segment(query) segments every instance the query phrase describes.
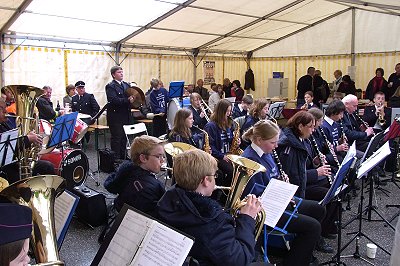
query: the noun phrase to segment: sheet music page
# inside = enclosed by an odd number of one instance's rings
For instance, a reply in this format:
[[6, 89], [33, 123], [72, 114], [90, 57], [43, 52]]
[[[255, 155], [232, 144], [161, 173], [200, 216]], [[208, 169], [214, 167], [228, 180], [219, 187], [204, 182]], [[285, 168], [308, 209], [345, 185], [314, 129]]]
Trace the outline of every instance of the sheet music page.
[[348, 151], [344, 159], [343, 160], [341, 165], [343, 165], [347, 163], [348, 161], [356, 156], [356, 142], [355, 140], [351, 146], [350, 146]]
[[160, 266], [158, 265], [169, 266], [182, 265], [188, 254], [193, 244], [193, 240], [166, 226], [159, 223], [155, 223], [151, 227], [134, 259], [130, 265], [135, 266]]
[[110, 266], [114, 265], [116, 266], [127, 265], [131, 262], [144, 238], [152, 223], [156, 222], [132, 210], [128, 209], [121, 223], [111, 241], [99, 264], [99, 265]]
[[298, 188], [298, 186], [275, 179], [271, 179], [268, 184], [260, 198], [261, 202], [266, 214], [265, 224], [273, 228], [274, 228], [288, 205], [295, 194]]
[[77, 200], [75, 197], [64, 191], [64, 192], [55, 199], [54, 211], [55, 219], [55, 225], [57, 240], [60, 236], [70, 214], [76, 200]]
[[359, 168], [357, 178], [360, 178], [365, 175], [373, 168], [388, 156], [391, 152], [388, 140], [387, 142], [362, 163]]
[[[13, 150], [15, 150], [18, 136], [18, 129], [12, 129], [1, 134], [0, 142], [5, 142], [8, 138], [9, 135], [10, 139], [10, 145], [4, 146], [7, 144], [5, 143], [1, 145], [0, 162], [2, 162], [4, 157], [2, 156], [6, 156], [6, 157], [4, 165], [7, 165], [13, 162], [14, 153]], [[5, 155], [4, 151], [5, 147], [7, 149], [7, 153]]]

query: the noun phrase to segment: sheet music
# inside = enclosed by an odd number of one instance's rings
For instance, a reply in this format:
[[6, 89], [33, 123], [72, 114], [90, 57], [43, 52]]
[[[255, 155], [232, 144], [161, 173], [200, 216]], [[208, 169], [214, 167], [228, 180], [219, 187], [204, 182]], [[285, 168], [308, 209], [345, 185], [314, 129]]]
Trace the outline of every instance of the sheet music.
[[[2, 143], [0, 147], [0, 162], [3, 162], [4, 156], [5, 156], [5, 161], [3, 166], [9, 164], [13, 162], [14, 152], [15, 148], [16, 150], [16, 146], [18, 135], [18, 129], [12, 129], [1, 134], [0, 142]], [[6, 142], [9, 137], [10, 141], [8, 146]], [[3, 149], [7, 149], [7, 153], [5, 154], [5, 150]]]
[[373, 168], [388, 156], [391, 152], [388, 140], [387, 142], [362, 163], [359, 168], [357, 178], [360, 178], [365, 175]]
[[356, 156], [356, 142], [355, 140], [351, 146], [350, 146], [348, 151], [344, 159], [343, 160], [341, 165], [343, 165], [347, 163], [348, 161]]
[[169, 266], [182, 265], [193, 244], [193, 240], [158, 222], [151, 227], [143, 242], [143, 246], [140, 247], [135, 259], [130, 265], [135, 266], [159, 266], [157, 265]]
[[59, 239], [61, 233], [66, 223], [74, 205], [77, 199], [66, 191], [65, 191], [55, 199], [54, 211], [55, 221], [55, 226], [57, 239]]
[[271, 179], [268, 185], [265, 189], [260, 199], [266, 214], [265, 224], [273, 228], [274, 228], [288, 205], [296, 192], [298, 188], [298, 186], [275, 179]]
[[132, 210], [128, 209], [128, 210], [110, 243], [99, 264], [100, 265], [109, 266], [114, 265], [116, 266], [127, 265], [131, 262], [151, 225], [154, 221]]

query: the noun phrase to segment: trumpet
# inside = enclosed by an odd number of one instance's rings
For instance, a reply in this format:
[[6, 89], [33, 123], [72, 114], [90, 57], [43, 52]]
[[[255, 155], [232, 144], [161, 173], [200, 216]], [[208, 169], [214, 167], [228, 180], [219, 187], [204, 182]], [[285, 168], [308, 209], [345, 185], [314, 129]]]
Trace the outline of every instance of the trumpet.
[[308, 104], [310, 104], [306, 101], [303, 106], [300, 107], [300, 109], [304, 110], [308, 110]]
[[[380, 111], [383, 107], [383, 111], [384, 109], [383, 104], [381, 103], [379, 103], [379, 106], [375, 109], [377, 109], [378, 123], [381, 127], [385, 125], [386, 123], [386, 121], [384, 117]], [[379, 107], [379, 111], [378, 109]]]

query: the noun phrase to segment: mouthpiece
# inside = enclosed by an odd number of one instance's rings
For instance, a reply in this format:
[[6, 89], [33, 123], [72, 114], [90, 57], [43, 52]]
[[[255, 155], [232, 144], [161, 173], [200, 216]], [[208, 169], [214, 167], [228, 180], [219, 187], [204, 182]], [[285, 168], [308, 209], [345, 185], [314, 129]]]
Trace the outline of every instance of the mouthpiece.
[[215, 185], [214, 190], [230, 190], [231, 188], [232, 187], [220, 186], [216, 186]]

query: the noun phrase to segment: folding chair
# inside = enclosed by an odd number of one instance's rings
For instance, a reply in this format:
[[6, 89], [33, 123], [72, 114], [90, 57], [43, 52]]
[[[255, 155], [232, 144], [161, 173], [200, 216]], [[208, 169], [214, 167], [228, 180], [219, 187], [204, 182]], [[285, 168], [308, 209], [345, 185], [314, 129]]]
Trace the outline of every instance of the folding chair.
[[238, 122], [240, 128], [242, 128], [246, 120], [246, 116], [241, 116], [234, 119], [237, 123]]
[[130, 155], [130, 150], [131, 144], [134, 138], [135, 137], [139, 135], [148, 135], [147, 127], [146, 127], [145, 123], [136, 123], [138, 124], [129, 125], [125, 125], [123, 126], [124, 130], [127, 140], [127, 144], [128, 158]]
[[283, 110], [286, 104], [286, 102], [276, 102], [272, 104], [271, 104], [269, 108], [269, 116], [275, 119], [279, 119], [281, 116]]

